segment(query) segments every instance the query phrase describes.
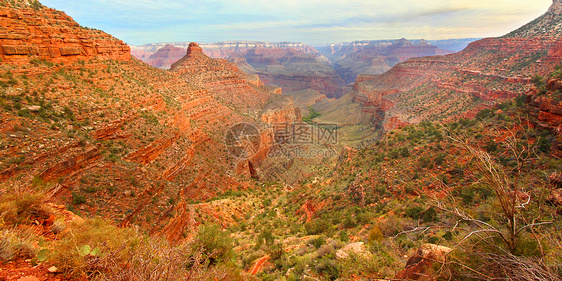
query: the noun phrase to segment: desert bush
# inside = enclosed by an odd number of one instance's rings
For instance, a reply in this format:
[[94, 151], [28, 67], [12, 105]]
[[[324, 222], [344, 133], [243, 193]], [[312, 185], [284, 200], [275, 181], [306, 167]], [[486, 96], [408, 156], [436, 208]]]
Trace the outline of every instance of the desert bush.
[[[94, 278], [98, 280], [207, 280], [253, 280], [248, 276], [244, 276], [236, 269], [222, 265], [214, 266], [209, 266], [210, 260], [204, 257], [206, 255], [201, 251], [193, 251], [192, 245], [185, 243], [177, 245], [172, 245], [165, 241], [153, 238], [146, 239], [129, 251], [126, 260], [117, 259], [113, 257], [119, 256], [119, 252], [125, 249], [120, 248], [112, 254], [104, 257], [96, 261], [96, 266], [102, 273]], [[123, 267], [124, 263], [130, 266]]]
[[232, 250], [233, 246], [233, 242], [229, 235], [225, 232], [216, 224], [211, 224], [207, 225], [201, 225], [198, 230], [196, 237], [192, 246], [194, 251], [201, 250], [204, 258], [210, 260], [212, 264], [216, 261], [228, 261], [234, 256], [234, 252]]
[[380, 228], [385, 237], [389, 237], [394, 236], [401, 232], [409, 229], [414, 228], [414, 221], [410, 218], [403, 218], [398, 216], [394, 214], [389, 214], [387, 219], [380, 222], [379, 225]]
[[329, 223], [321, 219], [317, 219], [306, 223], [305, 226], [306, 233], [309, 235], [316, 235], [328, 232], [330, 227]]
[[325, 237], [321, 236], [320, 236], [313, 238], [309, 240], [307, 244], [310, 245], [314, 246], [317, 249], [324, 245], [326, 241], [325, 242]]
[[325, 244], [318, 248], [318, 249], [316, 253], [318, 257], [331, 256], [333, 256], [335, 253], [336, 248], [331, 244]]
[[10, 261], [16, 258], [30, 258], [34, 257], [37, 251], [37, 247], [33, 245], [33, 239], [35, 238], [33, 234], [28, 232], [24, 232], [20, 230], [16, 229], [5, 229], [0, 231], [0, 261], [5, 262]]
[[341, 276], [340, 270], [339, 269], [335, 261], [334, 260], [327, 257], [324, 257], [320, 259], [318, 263], [315, 267], [315, 271], [322, 275], [330, 280], [335, 280]]
[[[490, 200], [474, 208], [473, 203], [466, 209], [452, 197], [447, 201], [439, 202], [439, 208], [461, 219], [467, 227], [451, 258], [451, 262], [447, 267], [448, 278], [455, 279], [514, 280], [560, 280], [555, 271], [557, 266], [544, 258], [553, 250], [548, 250], [547, 244], [542, 239], [551, 235], [549, 230], [556, 222], [544, 200], [544, 196], [537, 187], [543, 185], [542, 180], [527, 171], [537, 156], [536, 143], [529, 141], [527, 132], [523, 131], [519, 134], [512, 133], [502, 145], [506, 151], [497, 159], [478, 146], [470, 146], [471, 138], [452, 134], [451, 139], [460, 147], [466, 150], [475, 159], [474, 164], [477, 171], [478, 182], [486, 187], [468, 193], [458, 192], [465, 204], [472, 202], [476, 194], [486, 197], [491, 196]], [[555, 251], [560, 251], [560, 243], [554, 243]]]
[[505, 252], [494, 246], [488, 243], [498, 242], [501, 243], [498, 239], [494, 239], [486, 241], [479, 239], [471, 239], [470, 242], [472, 246], [468, 248], [461, 248], [451, 254], [451, 258], [452, 262], [445, 267], [442, 276], [455, 280], [511, 280], [524, 281], [531, 280], [560, 280], [560, 272], [548, 265], [540, 257], [514, 255]]
[[278, 261], [282, 259], [285, 253], [284, 249], [282, 244], [277, 242], [269, 246], [267, 252], [270, 256], [271, 260], [276, 261]]
[[69, 226], [69, 231], [65, 233], [58, 242], [51, 250], [50, 261], [56, 264], [57, 267], [70, 276], [76, 277], [85, 275], [93, 277], [100, 272], [105, 272], [105, 269], [99, 265], [100, 259], [110, 257], [116, 263], [124, 262], [130, 254], [141, 241], [141, 236], [132, 229], [123, 228], [119, 228], [104, 220], [98, 219], [93, 219], [82, 222], [75, 222]]
[[[338, 265], [339, 271], [343, 277], [355, 277], [359, 276], [376, 279], [386, 277], [391, 277], [399, 270], [405, 266], [385, 250], [380, 251], [376, 250], [374, 254], [369, 253], [365, 254], [359, 254], [351, 253], [346, 259], [339, 260]], [[383, 247], [377, 247], [381, 249], [388, 246], [387, 244]], [[394, 249], [390, 249], [390, 251], [394, 251]]]
[[369, 232], [367, 239], [369, 240], [367, 241], [371, 243], [375, 242], [379, 242], [383, 240], [384, 238], [384, 236], [378, 224], [374, 226], [373, 226]]
[[11, 225], [26, 224], [36, 220], [44, 220], [50, 217], [50, 212], [43, 202], [44, 195], [40, 193], [16, 193], [18, 194], [6, 195], [0, 199], [0, 219]]
[[74, 192], [72, 194], [72, 198], [71, 203], [77, 205], [86, 203], [87, 201], [84, 195]]

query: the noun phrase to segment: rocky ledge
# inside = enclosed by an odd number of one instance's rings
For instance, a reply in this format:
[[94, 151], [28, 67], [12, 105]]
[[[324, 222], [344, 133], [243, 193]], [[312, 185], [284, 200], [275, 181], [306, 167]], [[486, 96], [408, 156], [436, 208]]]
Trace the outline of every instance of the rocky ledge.
[[8, 6], [0, 7], [0, 24], [3, 28], [0, 32], [0, 56], [2, 63], [19, 64], [26, 64], [33, 60], [45, 60], [57, 63], [67, 63], [81, 60], [86, 61], [94, 58], [103, 59], [112, 59], [122, 61], [130, 60], [130, 48], [125, 43], [102, 31], [81, 27], [70, 17], [64, 13], [50, 8], [40, 7], [15, 8], [12, 4], [3, 4]]

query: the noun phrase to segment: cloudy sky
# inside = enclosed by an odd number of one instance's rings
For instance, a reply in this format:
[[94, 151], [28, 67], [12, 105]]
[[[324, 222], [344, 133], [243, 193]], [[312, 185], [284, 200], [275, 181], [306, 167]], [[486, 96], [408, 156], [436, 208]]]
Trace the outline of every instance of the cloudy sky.
[[499, 36], [517, 28], [546, 12], [553, 0], [346, 0], [166, 0], [41, 0], [44, 5], [64, 11], [82, 25], [103, 30], [133, 45], [154, 42], [174, 42], [185, 41], [212, 42], [232, 40], [295, 41], [309, 43], [324, 43], [363, 40], [408, 38], [413, 39], [442, 39]]

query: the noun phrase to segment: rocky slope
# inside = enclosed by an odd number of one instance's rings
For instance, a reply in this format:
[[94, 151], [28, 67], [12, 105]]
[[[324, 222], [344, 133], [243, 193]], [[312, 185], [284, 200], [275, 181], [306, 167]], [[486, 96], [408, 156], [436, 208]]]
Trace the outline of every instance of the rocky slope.
[[550, 73], [562, 59], [560, 36], [560, 2], [556, 0], [547, 13], [536, 20], [504, 37], [483, 39], [470, 44], [465, 50], [452, 55], [412, 59], [397, 65], [384, 74], [372, 76], [359, 76], [354, 85], [354, 99], [368, 107], [376, 107], [386, 112], [382, 125], [386, 130], [425, 120], [446, 120], [462, 117], [472, 117], [478, 109], [484, 108], [497, 101], [523, 94], [530, 87], [531, 75]]
[[[527, 101], [533, 108], [530, 115], [537, 120], [537, 127], [551, 131], [558, 136], [562, 136], [562, 96], [560, 93], [562, 86], [560, 71], [559, 69], [554, 77], [549, 77], [544, 85], [540, 85], [531, 89], [527, 94]], [[562, 143], [558, 142], [554, 142], [551, 149], [558, 158], [562, 157]]]
[[[63, 13], [40, 6], [34, 7], [23, 0], [12, 4], [1, 2], [2, 24], [8, 28], [3, 36], [0, 87], [0, 193], [5, 194], [14, 190], [42, 189], [51, 201], [64, 204], [71, 210], [86, 216], [96, 216], [111, 219], [123, 225], [136, 224], [148, 231], [165, 234], [178, 239], [193, 231], [197, 220], [190, 212], [198, 207], [186, 203], [212, 198], [225, 191], [253, 187], [250, 176], [255, 176], [255, 170], [266, 156], [273, 136], [267, 120], [299, 121], [300, 115], [289, 97], [281, 97], [279, 89], [264, 86], [256, 76], [243, 73], [232, 62], [208, 58], [196, 44], [191, 45], [184, 58], [169, 71], [159, 70], [130, 57], [128, 47], [118, 40], [102, 32], [83, 28]], [[229, 127], [240, 122], [252, 124], [259, 129], [260, 146], [248, 157], [238, 158], [229, 152], [225, 137]], [[9, 50], [33, 50], [25, 54]]]
[[70, 17], [59, 11], [43, 7], [39, 4], [31, 5], [23, 0], [21, 5], [25, 5], [29, 9], [14, 10], [4, 4], [0, 9], [0, 24], [3, 28], [0, 35], [0, 59], [4, 62], [8, 62], [12, 64], [26, 64], [33, 60], [47, 60], [57, 63], [65, 63], [95, 59], [111, 59], [121, 61], [130, 61], [129, 47], [121, 41], [101, 31], [82, 28]]

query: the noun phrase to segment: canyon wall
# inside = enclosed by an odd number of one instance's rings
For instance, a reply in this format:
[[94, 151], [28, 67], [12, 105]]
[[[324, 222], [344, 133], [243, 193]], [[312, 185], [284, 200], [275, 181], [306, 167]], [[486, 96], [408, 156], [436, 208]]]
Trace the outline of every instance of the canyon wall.
[[441, 55], [449, 54], [454, 52], [439, 49], [438, 47], [434, 46], [423, 40], [415, 44], [407, 39], [401, 39], [390, 42], [384, 41], [364, 41], [352, 42], [347, 46], [343, 46], [339, 49], [333, 49], [329, 55], [333, 63], [333, 67], [344, 80], [347, 83], [353, 83], [359, 74], [380, 74], [387, 71], [396, 64], [411, 58], [418, 57]]
[[171, 45], [166, 45], [158, 50], [150, 56], [141, 59], [142, 54], [137, 53], [139, 59], [140, 59], [152, 66], [162, 69], [170, 69], [171, 65], [180, 59], [185, 55], [185, 49], [183, 48], [175, 47]]
[[51, 61], [57, 63], [66, 63], [80, 60], [84, 61], [92, 59], [111, 59], [125, 61], [130, 59], [130, 48], [122, 41], [115, 38], [110, 35], [98, 30], [81, 28], [73, 19], [62, 12], [44, 7], [39, 8], [15, 9], [8, 7], [0, 7], [0, 24], [3, 28], [0, 32], [0, 57], [3, 63], [20, 64], [25, 64], [34, 59]]
[[472, 43], [461, 52], [444, 56], [439, 56], [411, 59], [397, 65], [384, 74], [359, 76], [354, 85], [353, 97], [367, 107], [376, 106], [386, 112], [382, 124], [386, 130], [425, 120], [452, 120], [464, 117], [471, 118], [481, 109], [489, 107], [502, 100], [523, 94], [531, 87], [531, 78], [535, 75], [543, 75], [551, 72], [562, 60], [559, 28], [544, 29], [545, 26], [560, 26], [560, 14], [555, 2], [549, 12], [527, 25], [503, 37], [483, 39]]

